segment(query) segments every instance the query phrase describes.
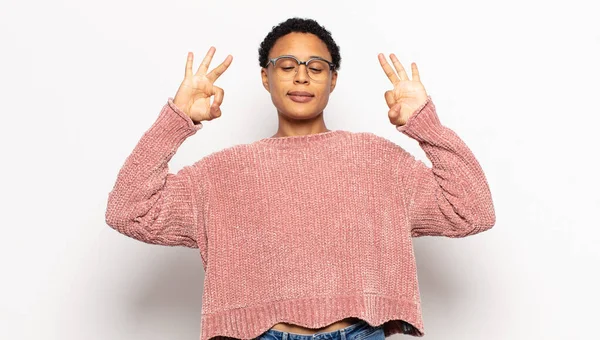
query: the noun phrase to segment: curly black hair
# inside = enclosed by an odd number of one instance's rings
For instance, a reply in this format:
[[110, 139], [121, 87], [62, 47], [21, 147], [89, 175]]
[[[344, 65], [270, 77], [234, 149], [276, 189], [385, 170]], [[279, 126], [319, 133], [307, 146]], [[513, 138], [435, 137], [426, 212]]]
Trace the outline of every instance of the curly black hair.
[[306, 19], [295, 17], [282, 22], [276, 26], [274, 26], [264, 39], [258, 50], [259, 54], [259, 65], [262, 67], [266, 67], [268, 62], [268, 55], [278, 38], [293, 32], [310, 33], [315, 35], [323, 41], [327, 47], [332, 57], [332, 62], [335, 66], [335, 70], [339, 69], [341, 61], [340, 49], [333, 39], [330, 32], [316, 21], [312, 19]]

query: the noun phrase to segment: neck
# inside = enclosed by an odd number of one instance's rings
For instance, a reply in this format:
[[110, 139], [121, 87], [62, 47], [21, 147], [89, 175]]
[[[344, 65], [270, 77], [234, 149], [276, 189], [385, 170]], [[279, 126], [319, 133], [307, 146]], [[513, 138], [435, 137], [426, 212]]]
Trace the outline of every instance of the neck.
[[313, 118], [300, 120], [291, 119], [287, 116], [278, 111], [279, 121], [277, 132], [269, 138], [274, 138], [294, 136], [302, 136], [322, 133], [332, 131], [326, 127], [323, 118], [323, 112], [320, 113]]

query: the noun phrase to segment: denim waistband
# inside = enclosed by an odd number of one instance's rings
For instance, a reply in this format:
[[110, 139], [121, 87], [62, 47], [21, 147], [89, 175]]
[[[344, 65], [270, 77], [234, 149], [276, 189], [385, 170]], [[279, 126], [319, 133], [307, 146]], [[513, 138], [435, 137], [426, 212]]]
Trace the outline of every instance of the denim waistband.
[[[302, 334], [272, 329], [267, 330], [265, 333], [269, 335], [268, 338], [272, 340], [337, 340], [342, 339], [341, 335], [342, 333], [347, 334], [360, 327], [363, 328], [366, 324], [368, 327], [368, 323], [364, 320], [360, 319], [360, 320], [353, 324], [343, 328], [332, 331], [326, 332], [319, 332], [312, 334]], [[264, 336], [264, 334], [260, 336]]]

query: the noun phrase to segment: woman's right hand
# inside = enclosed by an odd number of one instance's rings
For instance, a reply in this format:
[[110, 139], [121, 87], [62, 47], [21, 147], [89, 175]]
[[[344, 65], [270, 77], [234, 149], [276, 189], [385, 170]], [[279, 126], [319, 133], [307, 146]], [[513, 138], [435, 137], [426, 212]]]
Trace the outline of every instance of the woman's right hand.
[[[223, 89], [213, 85], [216, 80], [230, 66], [233, 57], [229, 54], [223, 62], [209, 73], [207, 73], [209, 65], [216, 49], [211, 46], [195, 75], [192, 73], [193, 57], [193, 52], [188, 52], [184, 79], [179, 88], [173, 100], [174, 104], [182, 111], [188, 115], [196, 125], [202, 121], [211, 120], [221, 116], [220, 106], [223, 100], [224, 94]], [[214, 99], [211, 105], [210, 99], [214, 94]]]

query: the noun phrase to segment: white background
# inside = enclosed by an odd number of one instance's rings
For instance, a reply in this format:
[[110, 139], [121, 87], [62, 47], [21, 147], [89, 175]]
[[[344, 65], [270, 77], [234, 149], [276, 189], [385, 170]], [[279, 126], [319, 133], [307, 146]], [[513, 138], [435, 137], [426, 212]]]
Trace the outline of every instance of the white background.
[[292, 16], [314, 18], [330, 30], [341, 49], [342, 61], [337, 86], [324, 113], [327, 128], [373, 132], [398, 143], [421, 160], [425, 156], [417, 143], [397, 131], [389, 122], [383, 93], [392, 87], [377, 62], [377, 53], [396, 53], [407, 70], [416, 61], [425, 88], [432, 97], [443, 124], [453, 129], [474, 152], [489, 179], [498, 221], [491, 231], [462, 239], [423, 237], [415, 241], [426, 339], [590, 339], [598, 337], [600, 244], [598, 157], [600, 31], [594, 1], [505, 1], [496, 3], [476, 1], [367, 1], [358, 3], [325, 1], [69, 1], [3, 1], [0, 11], [0, 94], [2, 101], [2, 219], [0, 327], [2, 339], [198, 339], [200, 332], [203, 274], [200, 257], [196, 250], [148, 245], [123, 236], [104, 224], [105, 201], [122, 163], [183, 79], [187, 51], [195, 52], [194, 71], [211, 44], [218, 49], [211, 68], [232, 53], [234, 63], [216, 83], [226, 90], [222, 117], [204, 124], [204, 128], [184, 142], [170, 164], [172, 172], [222, 148], [271, 136], [277, 129], [276, 113], [260, 81], [257, 49], [271, 27]]

